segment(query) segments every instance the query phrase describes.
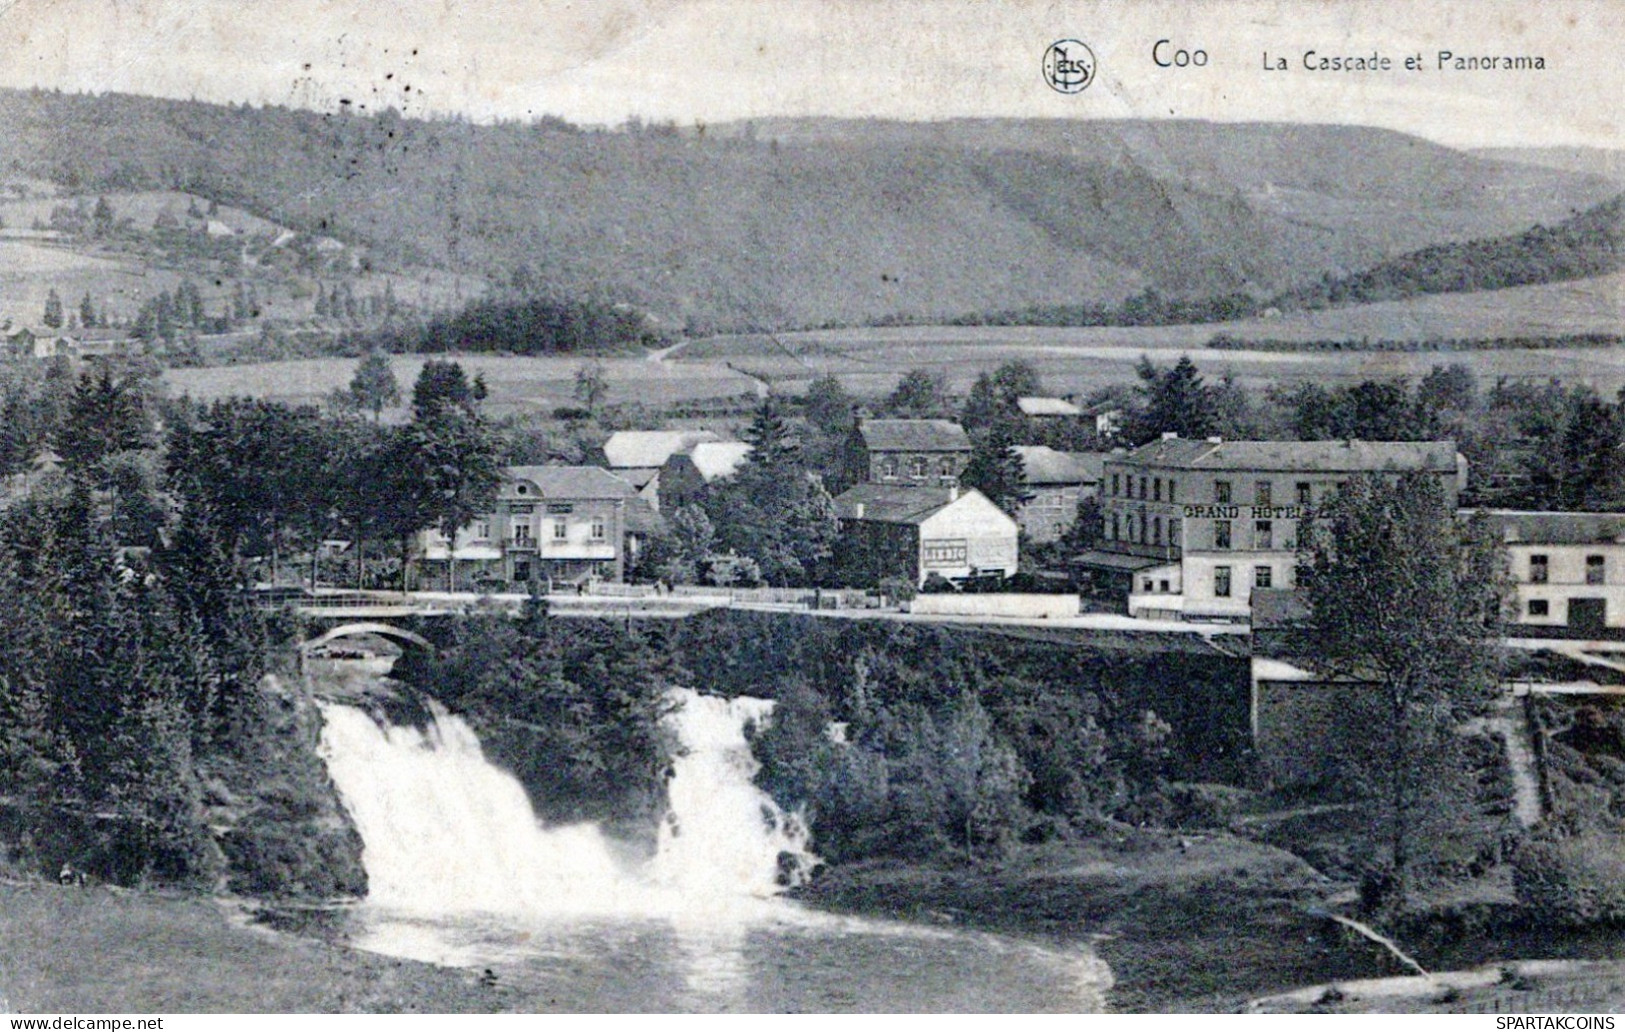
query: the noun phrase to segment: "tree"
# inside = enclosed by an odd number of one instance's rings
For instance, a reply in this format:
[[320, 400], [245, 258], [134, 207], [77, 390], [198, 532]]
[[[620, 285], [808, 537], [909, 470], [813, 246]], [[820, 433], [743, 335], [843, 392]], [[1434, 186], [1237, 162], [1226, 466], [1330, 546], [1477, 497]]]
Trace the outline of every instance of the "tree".
[[53, 328], [61, 328], [64, 323], [64, 312], [63, 303], [56, 289], [52, 288], [48, 293], [42, 316], [42, 322], [47, 326]]
[[787, 473], [786, 467], [796, 464], [799, 457], [799, 446], [790, 436], [789, 428], [782, 416], [776, 398], [769, 395], [757, 409], [750, 424], [741, 433], [741, 439], [753, 447], [746, 461], [755, 466]]
[[946, 404], [946, 384], [942, 374], [914, 368], [905, 374], [887, 400], [887, 408], [897, 415], [907, 417], [927, 417], [940, 415]]
[[1008, 423], [999, 422], [982, 434], [976, 442], [961, 478], [962, 484], [979, 491], [1006, 512], [1012, 514], [1033, 496], [1025, 487], [1025, 467], [1019, 452], [1015, 450]]
[[1159, 369], [1143, 355], [1136, 372], [1141, 382], [1138, 387], [1144, 406], [1133, 429], [1134, 439], [1140, 443], [1156, 439], [1165, 433], [1175, 433], [1182, 437], [1201, 439], [1213, 433], [1215, 424], [1214, 401], [1211, 390], [1204, 382], [1194, 363], [1188, 356], [1182, 356], [1175, 365], [1166, 371]]
[[[395, 486], [396, 508], [386, 514], [392, 530], [402, 542], [402, 573], [405, 580], [410, 536], [422, 529], [438, 528], [448, 541], [454, 541], [457, 530], [494, 508], [501, 473], [496, 454], [495, 437], [478, 413], [478, 403], [485, 393], [481, 379], [470, 384], [459, 363], [433, 360], [426, 363], [413, 388], [414, 420], [399, 434], [396, 457], [386, 474]], [[448, 579], [455, 573], [448, 568]]]
[[361, 360], [349, 385], [349, 394], [358, 408], [372, 412], [375, 422], [380, 421], [382, 408], [399, 403], [401, 393], [388, 356], [382, 351], [372, 350]]
[[596, 414], [600, 406], [608, 394], [609, 386], [605, 367], [601, 361], [594, 360], [580, 365], [576, 370], [573, 397], [585, 407], [589, 413]]
[[831, 437], [841, 436], [849, 432], [852, 426], [855, 402], [837, 377], [827, 373], [812, 381], [808, 386], [803, 404], [807, 421], [820, 432]]
[[82, 298], [79, 307], [80, 325], [86, 328], [94, 328], [99, 324], [92, 298], [88, 290]]
[[998, 397], [1007, 409], [1015, 409], [1018, 398], [1044, 395], [1044, 389], [1041, 377], [1032, 363], [1023, 359], [1013, 359], [1002, 364], [996, 369], [991, 378]]
[[105, 196], [100, 196], [97, 200], [92, 214], [93, 232], [96, 236], [105, 236], [111, 233], [115, 225], [115, 211]]
[[142, 385], [133, 377], [116, 377], [108, 366], [104, 365], [94, 374], [86, 373], [81, 376], [71, 398], [65, 422], [55, 436], [54, 445], [68, 473], [101, 482], [100, 464], [108, 457], [120, 451], [150, 447], [150, 428]]
[[1387, 852], [1380, 869], [1392, 906], [1404, 906], [1418, 859], [1419, 847], [1460, 822], [1467, 777], [1460, 724], [1486, 712], [1496, 689], [1495, 658], [1504, 593], [1500, 554], [1480, 521], [1460, 526], [1436, 477], [1408, 473], [1396, 479], [1366, 475], [1352, 478], [1312, 522], [1300, 560], [1299, 581], [1306, 591], [1311, 614], [1305, 632], [1304, 651], [1319, 658], [1328, 676], [1352, 686], [1345, 725], [1328, 737], [1342, 741], [1353, 782]]
[[468, 379], [463, 367], [458, 362], [431, 359], [424, 364], [413, 386], [412, 397], [414, 421], [427, 421], [446, 411], [459, 411], [472, 416], [481, 397]]
[[961, 413], [960, 423], [969, 431], [976, 431], [990, 427], [1003, 418], [1004, 414], [992, 377], [985, 372], [979, 374], [972, 385]]

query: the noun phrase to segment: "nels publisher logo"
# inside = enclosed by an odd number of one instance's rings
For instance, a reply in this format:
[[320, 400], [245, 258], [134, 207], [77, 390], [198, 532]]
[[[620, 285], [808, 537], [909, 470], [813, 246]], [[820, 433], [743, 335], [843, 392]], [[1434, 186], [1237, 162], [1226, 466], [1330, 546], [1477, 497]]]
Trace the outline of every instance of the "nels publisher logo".
[[1074, 39], [1064, 39], [1051, 44], [1043, 55], [1042, 70], [1045, 81], [1052, 89], [1064, 94], [1076, 94], [1086, 89], [1094, 80], [1096, 68], [1096, 59], [1089, 47], [1081, 41]]

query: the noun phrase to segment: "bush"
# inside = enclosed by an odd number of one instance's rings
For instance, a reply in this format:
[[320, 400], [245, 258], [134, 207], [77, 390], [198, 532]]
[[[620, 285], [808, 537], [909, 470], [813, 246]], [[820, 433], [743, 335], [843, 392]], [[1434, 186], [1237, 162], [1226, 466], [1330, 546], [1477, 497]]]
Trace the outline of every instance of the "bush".
[[1569, 926], [1625, 922], [1625, 836], [1615, 832], [1594, 832], [1563, 839], [1549, 838], [1530, 839], [1521, 845], [1514, 858], [1514, 886], [1518, 899], [1538, 921]]

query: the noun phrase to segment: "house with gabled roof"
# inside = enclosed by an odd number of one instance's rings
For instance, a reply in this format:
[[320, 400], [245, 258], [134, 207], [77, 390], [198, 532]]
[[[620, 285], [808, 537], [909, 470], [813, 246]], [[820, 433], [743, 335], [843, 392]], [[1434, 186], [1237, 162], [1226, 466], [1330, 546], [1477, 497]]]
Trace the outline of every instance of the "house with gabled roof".
[[948, 487], [956, 485], [971, 457], [972, 442], [961, 424], [945, 419], [863, 419], [856, 425], [848, 466], [852, 467], [849, 482], [866, 481], [871, 483], [916, 486]]
[[984, 575], [1010, 576], [1017, 570], [1019, 528], [1013, 519], [977, 490], [946, 487], [860, 483], [834, 499], [842, 530], [843, 565], [849, 577], [873, 583], [888, 577], [901, 577], [921, 586], [933, 573], [951, 582]]
[[1079, 501], [1096, 494], [1101, 479], [1105, 457], [1102, 453], [1064, 452], [1045, 446], [1016, 446], [1015, 450], [1022, 458], [1027, 499], [1015, 514], [1019, 525], [1033, 542], [1045, 543], [1057, 540], [1071, 527], [1077, 517]]
[[658, 472], [658, 501], [663, 510], [669, 512], [686, 505], [698, 504], [712, 483], [732, 476], [745, 461], [752, 450], [752, 445], [739, 441], [703, 441], [672, 454]]
[[450, 584], [464, 590], [524, 591], [535, 585], [624, 580], [628, 512], [638, 493], [629, 482], [597, 466], [513, 466], [504, 469], [495, 509], [461, 529], [450, 543], [436, 529], [422, 533], [420, 546], [427, 584]]

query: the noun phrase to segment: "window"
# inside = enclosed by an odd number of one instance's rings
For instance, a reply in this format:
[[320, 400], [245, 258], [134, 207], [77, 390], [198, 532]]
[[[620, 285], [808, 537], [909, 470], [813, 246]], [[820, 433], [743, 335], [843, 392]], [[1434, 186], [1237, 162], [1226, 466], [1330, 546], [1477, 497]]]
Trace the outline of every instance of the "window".
[[952, 458], [947, 457], [943, 457], [939, 462], [938, 470], [941, 477], [945, 478], [949, 478], [955, 475]]
[[1549, 601], [1544, 599], [1533, 599], [1528, 601], [1527, 606], [1527, 615], [1534, 617], [1544, 617], [1549, 615]]
[[1255, 505], [1260, 506], [1270, 506], [1272, 503], [1272, 485], [1271, 481], [1263, 480], [1255, 482]]
[[1549, 576], [1548, 556], [1544, 554], [1532, 554], [1529, 558], [1529, 583], [1543, 584], [1548, 582]]
[[1159, 590], [1164, 593], [1168, 593], [1170, 590], [1170, 584], [1169, 580], [1164, 579], [1159, 582]]
[[1177, 501], [1176, 495], [1177, 491], [1177, 482], [1172, 477], [1167, 481], [1168, 502], [1173, 503]]
[[1162, 499], [1162, 480], [1159, 476], [1153, 479], [1153, 501], [1160, 502]]
[[910, 474], [912, 478], [921, 479], [925, 478], [927, 474], [927, 459], [922, 456], [915, 456], [910, 461]]
[[513, 538], [515, 542], [521, 543], [530, 542], [532, 529], [528, 521], [516, 522], [512, 525]]
[[1162, 543], [1162, 518], [1159, 516], [1152, 519], [1152, 543], [1159, 545]]
[[1110, 532], [1110, 538], [1113, 540], [1120, 540], [1119, 515], [1115, 512], [1111, 515]]
[[1171, 517], [1168, 522], [1169, 526], [1168, 533], [1170, 545], [1176, 547], [1181, 546], [1182, 528], [1182, 521], [1177, 518]]
[[1139, 491], [1138, 496], [1140, 500], [1145, 500], [1148, 496], [1148, 477], [1143, 475], [1139, 477]]
[[1587, 555], [1586, 560], [1585, 582], [1589, 585], [1599, 585], [1605, 583], [1606, 565], [1604, 555]]
[[567, 535], [567, 525], [565, 519], [555, 519], [553, 522], [553, 540], [558, 541], [566, 540]]
[[1231, 596], [1231, 568], [1227, 566], [1216, 566], [1214, 570], [1214, 597], [1226, 598]]
[[603, 540], [606, 536], [606, 529], [604, 521], [602, 517], [596, 517], [592, 519], [591, 528], [591, 537], [595, 540]]
[[476, 522], [475, 527], [475, 540], [489, 541], [491, 532], [491, 525], [489, 519], [484, 519]]
[[884, 478], [891, 479], [897, 477], [899, 467], [897, 458], [889, 455], [881, 462], [881, 471]]
[[1231, 522], [1227, 520], [1218, 520], [1213, 523], [1213, 543], [1215, 549], [1226, 550], [1232, 548], [1232, 539]]
[[1111, 476], [1111, 495], [1115, 497], [1120, 494], [1120, 474], [1114, 472]]
[[1145, 579], [1142, 583], [1142, 592], [1149, 593], [1153, 591], [1153, 581], [1150, 579]]
[[1273, 525], [1271, 520], [1256, 520], [1254, 528], [1254, 548], [1266, 550], [1273, 548]]
[[1214, 498], [1216, 504], [1230, 504], [1232, 500], [1231, 489], [1231, 483], [1226, 480], [1216, 480], [1214, 483]]
[[1307, 505], [1311, 504], [1312, 496], [1312, 488], [1310, 482], [1297, 482], [1295, 486], [1296, 496], [1296, 502], [1300, 505]]
[[1272, 568], [1267, 565], [1259, 565], [1254, 567], [1254, 588], [1269, 589], [1272, 585]]

